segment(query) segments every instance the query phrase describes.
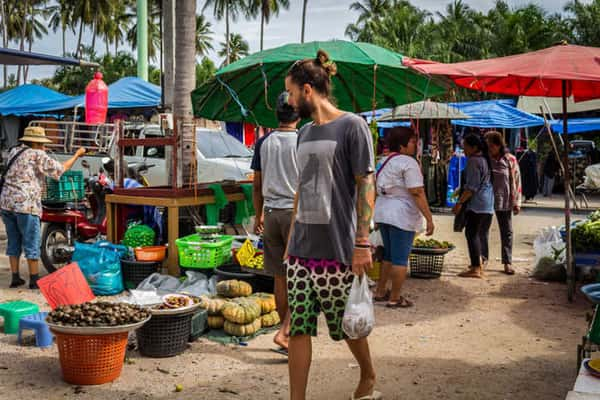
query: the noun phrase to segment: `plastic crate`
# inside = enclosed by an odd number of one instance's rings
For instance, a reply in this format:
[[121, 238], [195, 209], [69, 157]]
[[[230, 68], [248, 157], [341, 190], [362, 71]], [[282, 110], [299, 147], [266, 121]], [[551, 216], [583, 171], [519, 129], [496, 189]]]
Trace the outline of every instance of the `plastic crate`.
[[207, 311], [203, 309], [199, 309], [196, 313], [193, 314], [191, 321], [191, 330], [190, 335], [188, 339], [189, 342], [192, 342], [196, 340], [206, 331], [208, 326], [207, 323], [207, 319], [208, 315]]
[[58, 182], [51, 178], [46, 178], [46, 190], [44, 200], [61, 202], [81, 200], [85, 197], [85, 192], [83, 172], [79, 171], [65, 171]]
[[193, 234], [176, 240], [176, 244], [178, 249], [179, 259], [179, 263], [181, 267], [190, 268], [214, 268], [230, 261], [233, 237], [225, 235], [218, 236], [214, 242], [207, 242], [202, 240], [198, 234]]
[[414, 252], [409, 255], [410, 277], [429, 279], [439, 278], [441, 275], [443, 270], [444, 254], [415, 254]]

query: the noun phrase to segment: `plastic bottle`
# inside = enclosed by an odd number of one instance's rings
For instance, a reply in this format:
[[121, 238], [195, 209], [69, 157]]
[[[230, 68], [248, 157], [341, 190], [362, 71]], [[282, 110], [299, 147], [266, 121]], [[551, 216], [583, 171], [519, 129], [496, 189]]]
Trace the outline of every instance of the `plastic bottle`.
[[86, 123], [91, 124], [101, 124], [105, 123], [107, 114], [108, 104], [108, 87], [102, 79], [103, 76], [101, 72], [95, 72], [94, 79], [89, 82], [86, 88], [85, 99], [85, 107]]

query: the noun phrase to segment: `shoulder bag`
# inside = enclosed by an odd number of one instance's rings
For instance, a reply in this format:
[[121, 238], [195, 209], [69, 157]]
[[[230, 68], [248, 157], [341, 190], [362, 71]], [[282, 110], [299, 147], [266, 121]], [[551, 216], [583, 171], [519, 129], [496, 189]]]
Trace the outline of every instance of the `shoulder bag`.
[[24, 148], [18, 151], [13, 158], [10, 159], [8, 163], [6, 168], [2, 174], [0, 178], [0, 195], [1, 195], [5, 182], [5, 178], [10, 169], [14, 163], [22, 153], [29, 149], [27, 148], [29, 147], [24, 147]]

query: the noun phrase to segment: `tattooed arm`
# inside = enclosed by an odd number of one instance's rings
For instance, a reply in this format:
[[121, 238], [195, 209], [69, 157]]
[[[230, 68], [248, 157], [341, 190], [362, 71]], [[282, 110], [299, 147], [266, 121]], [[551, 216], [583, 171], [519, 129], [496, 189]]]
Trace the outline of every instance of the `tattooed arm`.
[[[369, 244], [369, 232], [371, 221], [373, 216], [375, 199], [375, 192], [374, 177], [372, 173], [367, 175], [356, 177], [357, 191], [357, 226], [355, 243], [359, 246], [365, 246]], [[355, 247], [353, 255], [352, 270], [355, 275], [362, 275], [364, 272], [372, 267], [372, 262], [371, 251], [369, 247]]]

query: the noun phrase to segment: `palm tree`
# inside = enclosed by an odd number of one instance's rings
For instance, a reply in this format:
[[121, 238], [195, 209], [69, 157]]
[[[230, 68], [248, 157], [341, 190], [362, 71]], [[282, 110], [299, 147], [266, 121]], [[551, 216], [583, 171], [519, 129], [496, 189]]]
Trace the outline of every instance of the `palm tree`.
[[[45, 35], [47, 35], [48, 31], [46, 27], [46, 21], [49, 13], [46, 9], [39, 7], [45, 3], [45, 1], [32, 2], [28, 14], [29, 18], [25, 19], [25, 32], [26, 40], [28, 43], [28, 51], [31, 52], [32, 46], [34, 39], [40, 39]], [[29, 69], [29, 66], [24, 66], [23, 83], [26, 83]]]
[[248, 55], [249, 53], [249, 47], [248, 43], [240, 34], [232, 33], [228, 42], [220, 42], [221, 50], [217, 53], [221, 57], [225, 57], [227, 54], [227, 49], [229, 49], [229, 63], [234, 62]]
[[473, 42], [477, 39], [474, 30], [474, 18], [475, 12], [466, 4], [461, 0], [455, 0], [446, 6], [446, 13], [442, 13], [438, 12], [437, 15], [440, 20], [437, 25], [440, 35], [438, 40], [446, 40], [448, 51], [443, 57], [445, 62], [453, 62], [479, 58], [479, 45]]
[[303, 0], [303, 9], [302, 16], [301, 35], [301, 43], [304, 43], [305, 35], [305, 27], [306, 19], [307, 1], [309, 0]]
[[[230, 19], [235, 22], [240, 12], [247, 14], [248, 6], [245, 0], [206, 0], [203, 10], [205, 10], [211, 6], [213, 7], [213, 13], [216, 19], [219, 20], [225, 19], [226, 29], [225, 37], [230, 38]], [[226, 46], [225, 65], [228, 65], [231, 61], [229, 45], [229, 41], [226, 40]]]
[[101, 19], [97, 28], [99, 33], [101, 33], [104, 37], [106, 48], [106, 54], [110, 53], [109, 46], [112, 42], [114, 45], [115, 57], [118, 52], [118, 47], [120, 43], [122, 43], [126, 36], [126, 32], [129, 26], [130, 17], [126, 12], [126, 4], [119, 2], [113, 5], [112, 15], [108, 18]]
[[250, 0], [249, 10], [248, 11], [249, 15], [255, 17], [259, 12], [261, 16], [260, 47], [260, 50], [263, 51], [264, 37], [264, 26], [269, 23], [270, 19], [273, 15], [277, 16], [282, 8], [287, 10], [289, 7], [289, 0]]
[[213, 50], [212, 40], [212, 36], [213, 32], [210, 28], [211, 28], [211, 23], [201, 14], [196, 16], [196, 38], [195, 42], [196, 50], [196, 54], [200, 56], [206, 56], [209, 50]]
[[564, 9], [567, 13], [572, 14], [568, 20], [571, 32], [574, 32], [576, 43], [588, 46], [600, 46], [600, 29], [598, 22], [600, 19], [600, 0], [593, 0], [590, 4], [586, 4], [579, 0], [573, 0], [566, 5]]
[[[161, 13], [160, 0], [155, 0], [150, 2], [148, 16], [148, 57], [155, 60], [161, 44], [160, 29], [158, 22]], [[127, 40], [131, 45], [133, 50], [136, 50], [137, 46], [137, 23], [134, 23], [127, 33]], [[131, 19], [135, 18], [137, 14], [127, 14]]]
[[195, 167], [195, 148], [189, 145], [194, 142], [195, 133], [193, 127], [192, 107], [190, 94], [195, 87], [195, 63], [196, 54], [195, 49], [196, 39], [196, 0], [177, 0], [175, 8], [175, 18], [177, 22], [175, 36], [175, 82], [173, 112], [176, 123], [183, 123], [180, 125], [182, 161], [177, 171], [182, 171], [182, 181], [187, 178], [194, 184], [197, 180], [197, 175]]
[[73, 6], [71, 1], [65, 0], [58, 0], [57, 4], [51, 6], [47, 9], [50, 14], [49, 27], [56, 33], [59, 28], [62, 30], [62, 53], [64, 57], [67, 54], [66, 47], [66, 32], [68, 28], [71, 28], [74, 34], [74, 28], [72, 23], [73, 13]]
[[354, 2], [349, 6], [350, 10], [357, 11], [360, 13], [355, 24], [349, 24], [346, 29], [345, 34], [353, 40], [366, 41], [371, 42], [373, 39], [373, 31], [377, 29], [380, 19], [390, 11], [397, 4], [393, 4], [388, 0], [366, 0]]

